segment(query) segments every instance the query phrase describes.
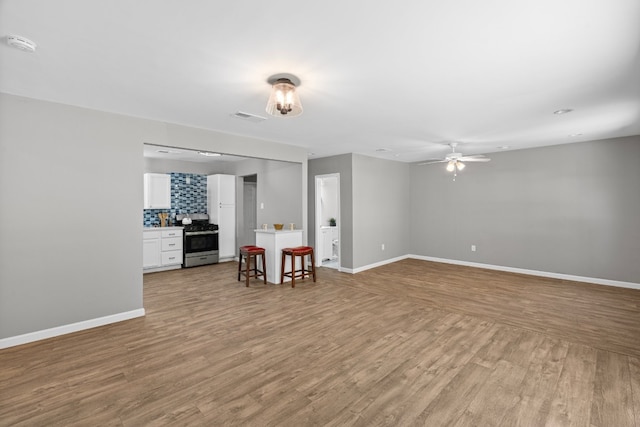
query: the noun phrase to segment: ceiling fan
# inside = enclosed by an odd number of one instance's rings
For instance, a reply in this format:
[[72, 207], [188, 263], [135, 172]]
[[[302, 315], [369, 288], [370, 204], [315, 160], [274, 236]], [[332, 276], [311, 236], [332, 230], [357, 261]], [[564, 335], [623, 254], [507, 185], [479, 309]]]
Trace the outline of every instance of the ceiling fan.
[[491, 159], [483, 155], [479, 155], [463, 156], [463, 154], [455, 151], [458, 144], [459, 143], [453, 142], [448, 144], [451, 148], [452, 152], [446, 155], [444, 159], [438, 160], [430, 160], [417, 164], [421, 165], [439, 163], [447, 163], [446, 169], [450, 172], [454, 172], [454, 181], [457, 173], [465, 168], [465, 162], [487, 162]]

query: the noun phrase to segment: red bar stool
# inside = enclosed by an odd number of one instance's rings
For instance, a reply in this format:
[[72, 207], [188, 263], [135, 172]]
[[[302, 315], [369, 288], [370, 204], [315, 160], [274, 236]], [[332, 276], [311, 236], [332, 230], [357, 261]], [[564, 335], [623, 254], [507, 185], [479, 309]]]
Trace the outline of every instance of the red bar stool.
[[[241, 278], [241, 274], [245, 276], [246, 287], [249, 287], [249, 279], [263, 277], [264, 283], [265, 285], [267, 283], [266, 272], [265, 249], [263, 248], [252, 245], [242, 246], [239, 249], [238, 278], [239, 282]], [[257, 256], [260, 255], [262, 259], [262, 270], [258, 270]], [[243, 256], [245, 259], [245, 270], [242, 269], [242, 264]], [[251, 263], [253, 259], [253, 268], [251, 268]]]
[[[315, 256], [313, 247], [307, 246], [298, 246], [300, 247], [288, 248], [283, 248], [281, 258], [281, 276], [280, 285], [284, 282], [284, 277], [290, 277], [292, 282], [292, 288], [295, 288], [295, 279], [300, 278], [304, 279], [307, 276], [313, 276], [313, 281], [316, 282]], [[291, 256], [291, 272], [285, 272], [285, 264], [286, 256]], [[311, 270], [305, 267], [305, 258], [308, 254], [311, 258]], [[296, 257], [300, 257], [301, 265], [301, 269], [296, 270]]]

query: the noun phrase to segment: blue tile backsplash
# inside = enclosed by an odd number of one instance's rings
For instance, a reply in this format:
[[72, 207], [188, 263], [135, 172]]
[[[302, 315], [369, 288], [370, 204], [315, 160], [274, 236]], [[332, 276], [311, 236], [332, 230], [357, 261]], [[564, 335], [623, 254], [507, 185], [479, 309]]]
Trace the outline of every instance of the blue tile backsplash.
[[157, 213], [169, 212], [170, 225], [174, 224], [176, 214], [193, 213], [207, 213], [207, 176], [205, 175], [178, 173], [171, 173], [171, 209], [144, 209], [143, 220], [143, 225], [146, 227], [160, 225], [160, 220]]

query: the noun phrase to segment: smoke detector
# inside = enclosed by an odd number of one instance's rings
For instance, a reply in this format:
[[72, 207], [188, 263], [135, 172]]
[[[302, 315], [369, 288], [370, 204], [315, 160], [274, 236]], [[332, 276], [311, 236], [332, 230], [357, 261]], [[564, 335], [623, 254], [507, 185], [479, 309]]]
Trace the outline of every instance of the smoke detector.
[[8, 35], [7, 38], [7, 43], [8, 45], [21, 50], [29, 52], [35, 52], [37, 45], [32, 41], [24, 37], [15, 35]]

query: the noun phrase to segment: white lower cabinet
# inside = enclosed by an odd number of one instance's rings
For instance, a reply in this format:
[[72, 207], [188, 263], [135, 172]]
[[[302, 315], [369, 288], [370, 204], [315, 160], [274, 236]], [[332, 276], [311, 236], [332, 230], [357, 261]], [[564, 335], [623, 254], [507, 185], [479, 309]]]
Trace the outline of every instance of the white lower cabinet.
[[162, 252], [161, 255], [161, 261], [163, 266], [174, 265], [181, 265], [182, 263], [182, 251], [169, 251], [167, 252]]
[[143, 268], [145, 272], [159, 271], [180, 268], [183, 262], [183, 232], [182, 228], [172, 228], [167, 230], [153, 229], [143, 231]]
[[143, 269], [159, 267], [161, 266], [161, 259], [160, 255], [161, 251], [161, 242], [160, 240], [161, 236], [161, 232], [151, 232], [145, 231], [143, 234]]

